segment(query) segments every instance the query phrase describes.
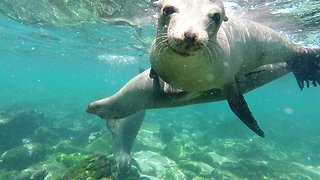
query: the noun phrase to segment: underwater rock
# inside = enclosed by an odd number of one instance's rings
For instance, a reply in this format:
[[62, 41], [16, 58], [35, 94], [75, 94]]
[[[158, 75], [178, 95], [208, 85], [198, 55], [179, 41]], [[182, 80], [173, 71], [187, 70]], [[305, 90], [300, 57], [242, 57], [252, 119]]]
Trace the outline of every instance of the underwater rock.
[[36, 180], [45, 179], [48, 174], [49, 173], [45, 170], [40, 170], [26, 169], [22, 171], [17, 175], [15, 176], [14, 180]]
[[249, 141], [244, 143], [247, 145], [243, 146], [238, 146], [240, 147], [236, 149], [235, 154], [238, 157], [243, 159], [263, 161], [278, 161], [279, 159], [286, 160], [288, 159], [288, 156], [284, 153], [277, 150], [275, 148], [272, 144], [269, 144], [261, 142], [258, 143]]
[[92, 153], [110, 154], [112, 153], [112, 139], [110, 134], [106, 133], [105, 134], [98, 138], [93, 141], [85, 147], [85, 150]]
[[188, 179], [182, 171], [178, 169], [170, 169], [167, 171], [166, 172], [165, 176], [160, 179], [171, 180], [177, 180], [184, 179]]
[[83, 155], [79, 155], [79, 153], [74, 153], [76, 154], [61, 154], [57, 155], [55, 159], [56, 159], [56, 162], [61, 163], [67, 168], [69, 168], [80, 162], [82, 159], [83, 161]]
[[215, 172], [214, 168], [208, 165], [209, 164], [201, 163], [201, 161], [198, 165], [201, 170], [198, 174], [198, 176], [203, 178], [208, 179], [212, 178], [212, 177]]
[[54, 125], [50, 128], [51, 131], [60, 136], [58, 140], [59, 142], [61, 138], [64, 139], [70, 140], [73, 145], [78, 146], [85, 146], [90, 142], [91, 142], [104, 134], [106, 130], [104, 122], [96, 121], [91, 120], [93, 119], [81, 119], [81, 117], [77, 117], [77, 115], [68, 115], [70, 116], [65, 116], [55, 121]]
[[0, 179], [3, 180], [1, 179], [5, 180], [14, 179], [13, 177], [17, 177], [18, 176], [18, 172], [16, 171], [8, 171], [4, 169], [1, 169], [0, 167]]
[[213, 167], [217, 166], [217, 164], [214, 160], [210, 155], [211, 154], [209, 154], [205, 152], [196, 152], [192, 154], [191, 155], [190, 157], [192, 161], [201, 162], [202, 162]]
[[111, 164], [107, 158], [105, 157], [107, 156], [99, 155], [93, 155], [83, 160], [74, 166], [70, 169], [63, 175], [61, 179], [86, 179], [90, 178], [91, 179], [100, 179], [107, 178], [111, 177], [112, 173], [111, 172]]
[[[177, 175], [179, 171], [177, 164], [173, 161], [163, 156], [159, 153], [148, 151], [140, 151], [142, 152], [137, 152], [132, 154], [135, 160], [138, 165], [140, 174], [144, 176], [149, 177], [152, 179], [166, 179], [164, 178], [169, 172], [174, 171]], [[181, 172], [179, 176], [180, 177], [181, 177]], [[182, 179], [184, 179], [183, 178], [179, 178]]]
[[159, 134], [161, 142], [165, 144], [167, 144], [171, 143], [176, 134], [175, 129], [167, 125], [165, 126], [161, 126], [159, 130]]
[[270, 165], [269, 162], [265, 161], [257, 161], [245, 159], [241, 159], [236, 163], [224, 163], [223, 168], [232, 172], [238, 176], [242, 178], [255, 179], [263, 179], [265, 178], [265, 174], [267, 174], [272, 177], [271, 175], [275, 175], [273, 174], [276, 173], [277, 169], [276, 170], [275, 166]]
[[319, 175], [315, 176], [311, 173], [305, 172], [297, 167], [294, 166], [291, 162], [282, 160], [280, 161], [264, 161], [245, 159], [239, 159], [239, 162], [228, 163], [224, 163], [221, 167], [223, 173], [227, 171], [232, 172], [239, 179], [319, 179]]
[[32, 138], [34, 140], [37, 142], [39, 142], [45, 144], [54, 144], [61, 140], [61, 136], [60, 133], [54, 131], [54, 129], [50, 129], [49, 127], [41, 126], [40, 127], [34, 130]]
[[[84, 155], [79, 153], [71, 154], [61, 154], [53, 153], [47, 155], [45, 160], [39, 162], [32, 165], [26, 169], [20, 172], [22, 173], [25, 171], [32, 172], [32, 174], [35, 174], [44, 170], [48, 173], [44, 179], [49, 180], [56, 180], [60, 178], [61, 178], [61, 176], [65, 174], [67, 170], [76, 164], [77, 164], [81, 161], [89, 157], [89, 155]], [[30, 179], [32, 178], [27, 178]]]
[[131, 152], [148, 151], [161, 152], [164, 147], [163, 143], [161, 143], [161, 140], [160, 140], [158, 135], [154, 132], [158, 132], [160, 127], [157, 126], [157, 125], [149, 123], [145, 123], [141, 126], [143, 127], [139, 132], [133, 146], [133, 151]]
[[[319, 167], [310, 166], [303, 164], [295, 162], [295, 163], [292, 164], [298, 167], [298, 168], [304, 170], [305, 172], [299, 176], [301, 176], [302, 177], [298, 179], [319, 179], [320, 177], [320, 167], [318, 166]], [[298, 175], [297, 177], [299, 177]]]
[[[246, 149], [249, 147], [244, 143], [246, 142], [238, 139], [234, 139], [230, 138], [231, 139], [221, 138], [223, 139], [218, 138], [214, 138], [212, 141], [212, 143], [209, 147], [208, 145], [208, 149], [214, 149], [215, 153], [218, 154], [223, 157], [236, 157], [236, 154], [240, 153], [238, 152], [244, 149]], [[251, 143], [253, 143], [252, 141]]]
[[198, 174], [201, 170], [201, 167], [198, 166], [198, 164], [191, 161], [181, 161], [178, 163], [179, 167], [180, 167], [186, 170], [193, 172], [194, 174]]
[[197, 174], [191, 171], [185, 170], [186, 169], [181, 169], [181, 172], [187, 177], [184, 179], [188, 180], [192, 180], [197, 179], [196, 176], [197, 178]]
[[110, 158], [108, 158], [104, 155], [92, 155], [87, 158], [81, 161], [77, 164], [68, 170], [61, 178], [62, 179], [98, 179], [122, 179], [133, 180], [138, 179], [141, 177], [140, 176], [136, 169], [133, 168], [125, 178], [121, 178], [117, 177], [117, 174], [116, 169], [114, 165], [114, 160]]
[[12, 132], [18, 129], [22, 131], [20, 132], [30, 132], [30, 129], [34, 129], [38, 127], [40, 122], [37, 120], [42, 120], [44, 117], [43, 113], [37, 110], [29, 108], [16, 109], [14, 108], [9, 108], [4, 110], [0, 111], [0, 127], [2, 128], [6, 128], [7, 131], [11, 131]]
[[181, 143], [177, 142], [171, 142], [170, 144], [166, 145], [162, 151], [162, 153], [161, 154], [175, 161], [175, 162], [179, 162], [178, 161], [185, 158], [185, 154], [183, 145]]
[[40, 122], [44, 117], [43, 113], [37, 110], [29, 108], [7, 108], [7, 109], [0, 111], [0, 140], [1, 144], [0, 148], [0, 152], [3, 152], [20, 144], [22, 140], [31, 136], [33, 131], [38, 127], [40, 126]]
[[59, 152], [69, 154], [76, 153], [80, 153], [85, 151], [83, 149], [76, 146], [72, 145], [70, 141], [66, 140], [64, 140], [62, 141], [55, 146], [56, 151]]
[[11, 149], [2, 154], [0, 161], [0, 165], [4, 168], [10, 170], [21, 170], [26, 168], [33, 164], [42, 160], [43, 160], [47, 153], [47, 152], [46, 148], [42, 145], [38, 143], [29, 143]]
[[94, 132], [90, 133], [89, 137], [88, 135], [88, 142], [90, 143], [98, 139], [102, 136], [106, 134], [106, 132], [102, 130], [101, 130], [97, 132]]

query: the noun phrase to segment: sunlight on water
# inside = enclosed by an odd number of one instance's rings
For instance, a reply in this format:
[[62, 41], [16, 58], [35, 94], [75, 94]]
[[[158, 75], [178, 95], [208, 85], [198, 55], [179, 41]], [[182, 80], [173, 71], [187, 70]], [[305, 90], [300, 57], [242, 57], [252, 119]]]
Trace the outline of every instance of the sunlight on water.
[[106, 55], [100, 55], [99, 54], [98, 59], [101, 61], [109, 63], [112, 65], [125, 65], [136, 64], [137, 62], [136, 58], [131, 56], [120, 56], [108, 54], [104, 54]]
[[290, 7], [292, 8], [279, 9], [275, 11], [272, 12], [272, 14], [288, 14], [297, 9], [297, 7]]

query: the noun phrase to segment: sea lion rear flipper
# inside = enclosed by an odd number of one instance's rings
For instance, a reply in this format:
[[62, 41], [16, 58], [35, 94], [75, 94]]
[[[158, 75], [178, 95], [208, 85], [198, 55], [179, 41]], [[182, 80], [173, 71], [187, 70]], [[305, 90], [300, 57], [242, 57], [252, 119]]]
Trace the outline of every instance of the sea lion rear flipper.
[[234, 113], [244, 124], [261, 137], [263, 137], [265, 136], [263, 131], [260, 128], [257, 123], [257, 122], [250, 111], [250, 110], [243, 96], [243, 95], [238, 88], [237, 84], [235, 83], [232, 84], [224, 88], [224, 92], [227, 100], [231, 109]]
[[319, 84], [320, 86], [320, 49], [311, 49], [295, 60], [289, 61], [287, 62], [293, 73], [301, 90], [303, 90], [304, 86], [305, 82], [308, 89], [310, 86], [310, 81], [315, 87]]

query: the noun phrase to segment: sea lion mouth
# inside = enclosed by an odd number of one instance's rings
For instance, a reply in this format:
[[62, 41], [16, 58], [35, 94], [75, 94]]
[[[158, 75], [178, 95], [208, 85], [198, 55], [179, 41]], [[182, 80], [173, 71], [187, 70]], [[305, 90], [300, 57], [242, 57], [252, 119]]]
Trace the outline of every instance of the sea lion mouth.
[[177, 50], [173, 48], [171, 48], [175, 53], [181, 56], [185, 57], [190, 56], [192, 56], [196, 53], [192, 52], [182, 52]]
[[189, 53], [180, 53], [178, 54], [184, 57], [191, 56], [195, 54], [193, 53], [194, 54]]
[[188, 56], [192, 56], [196, 54], [201, 48], [203, 43], [194, 41], [189, 41], [184, 39], [172, 38], [173, 39], [168, 39], [168, 45], [172, 51], [179, 55], [184, 57]]
[[192, 46], [193, 47], [177, 48], [176, 46], [176, 48], [169, 45], [170, 49], [172, 49], [172, 51], [179, 55], [184, 57], [191, 56], [195, 55], [201, 48], [200, 47], [196, 47]]

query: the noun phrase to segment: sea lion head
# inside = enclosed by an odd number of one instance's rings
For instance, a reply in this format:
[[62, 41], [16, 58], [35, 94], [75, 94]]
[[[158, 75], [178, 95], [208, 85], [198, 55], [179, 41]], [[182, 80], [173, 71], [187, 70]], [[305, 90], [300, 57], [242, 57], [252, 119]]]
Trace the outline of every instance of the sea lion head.
[[206, 49], [210, 41], [214, 42], [218, 31], [223, 21], [228, 21], [223, 4], [221, 0], [161, 0], [154, 3], [159, 9], [157, 36], [158, 42], [163, 44], [166, 43], [170, 49], [182, 56], [190, 56], [195, 54], [202, 49]]

